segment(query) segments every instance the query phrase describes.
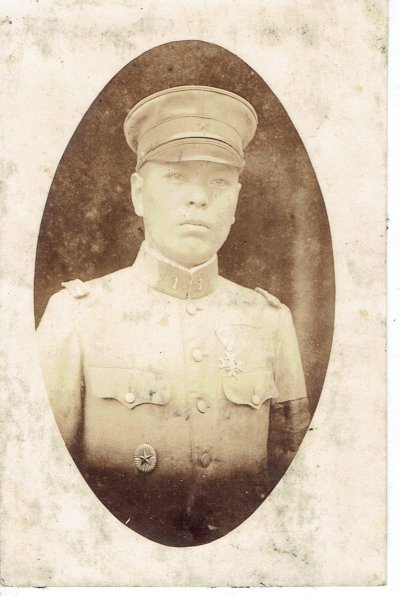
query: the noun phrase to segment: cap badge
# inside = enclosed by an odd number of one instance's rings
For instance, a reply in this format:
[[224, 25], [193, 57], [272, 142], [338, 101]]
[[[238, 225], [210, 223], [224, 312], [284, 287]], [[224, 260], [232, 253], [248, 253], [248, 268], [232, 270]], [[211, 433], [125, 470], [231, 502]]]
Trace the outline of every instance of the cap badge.
[[203, 122], [202, 120], [199, 128], [200, 132], [206, 133], [204, 132], [206, 132], [208, 127], [207, 128], [207, 124], [203, 119]]

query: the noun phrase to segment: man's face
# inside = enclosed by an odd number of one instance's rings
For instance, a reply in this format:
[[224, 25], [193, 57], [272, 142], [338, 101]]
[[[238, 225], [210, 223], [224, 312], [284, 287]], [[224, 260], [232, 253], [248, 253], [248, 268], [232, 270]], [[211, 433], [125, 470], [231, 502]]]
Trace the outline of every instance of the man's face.
[[132, 175], [132, 196], [136, 214], [143, 217], [146, 240], [168, 258], [188, 268], [204, 263], [216, 253], [226, 240], [233, 222], [239, 193], [241, 186], [239, 182], [239, 169], [227, 165], [204, 161], [168, 162], [148, 161], [139, 172]]

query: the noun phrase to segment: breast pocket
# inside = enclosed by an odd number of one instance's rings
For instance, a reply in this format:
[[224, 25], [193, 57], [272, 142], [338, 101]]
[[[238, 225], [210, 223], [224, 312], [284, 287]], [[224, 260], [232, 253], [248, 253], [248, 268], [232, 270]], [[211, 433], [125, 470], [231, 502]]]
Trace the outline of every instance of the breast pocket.
[[117, 400], [127, 408], [132, 409], [143, 404], [165, 405], [169, 402], [171, 395], [169, 382], [163, 375], [151, 372], [133, 369], [102, 367], [91, 366], [89, 369], [89, 377], [86, 382], [86, 391], [96, 398]]
[[264, 402], [269, 399], [276, 399], [279, 395], [273, 377], [272, 371], [260, 370], [260, 371], [238, 373], [236, 377], [232, 376], [224, 376], [222, 381], [224, 393], [227, 399], [234, 404], [246, 405], [258, 410]]
[[216, 334], [220, 341], [221, 362], [223, 361], [229, 353], [237, 362], [242, 372], [272, 370], [273, 364], [273, 354], [272, 347], [264, 335], [262, 328], [258, 326], [246, 324], [231, 324], [215, 328]]

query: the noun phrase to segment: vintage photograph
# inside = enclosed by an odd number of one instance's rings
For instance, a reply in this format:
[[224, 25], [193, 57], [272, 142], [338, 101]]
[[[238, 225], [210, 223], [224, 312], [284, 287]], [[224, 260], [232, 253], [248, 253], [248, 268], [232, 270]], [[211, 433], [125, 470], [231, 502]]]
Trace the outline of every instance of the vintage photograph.
[[216, 45], [198, 41], [183, 41], [158, 46], [133, 60], [114, 77], [89, 108], [68, 145], [54, 177], [42, 221], [36, 257], [35, 302], [40, 359], [48, 397], [62, 437], [84, 479], [108, 510], [124, 525], [159, 544], [182, 547], [207, 543], [224, 536], [255, 512], [287, 470], [308, 428], [319, 399], [331, 347], [335, 284], [329, 224], [317, 178], [297, 131], [277, 97], [262, 78], [238, 57]]
[[0, 578], [2, 586], [41, 588], [198, 587], [266, 587], [273, 592], [282, 587], [382, 586], [390, 580], [390, 547], [387, 554], [387, 419], [396, 426], [392, 410], [386, 411], [387, 325], [394, 317], [386, 314], [386, 236], [393, 223], [386, 207], [387, 138], [388, 3], [384, 0], [295, 0], [191, 0], [187, 2], [120, 0], [2, 0], [0, 18], [2, 146], [0, 181], [1, 295], [4, 348], [0, 354], [2, 380]]

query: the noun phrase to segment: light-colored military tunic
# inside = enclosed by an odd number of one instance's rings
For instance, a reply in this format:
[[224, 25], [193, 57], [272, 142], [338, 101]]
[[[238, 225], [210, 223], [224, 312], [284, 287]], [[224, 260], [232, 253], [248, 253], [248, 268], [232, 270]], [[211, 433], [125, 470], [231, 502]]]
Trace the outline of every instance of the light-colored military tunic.
[[[155, 256], [143, 244], [133, 266], [89, 282], [69, 282], [66, 288], [51, 298], [38, 330], [39, 343], [45, 383], [56, 419], [67, 445], [72, 450], [79, 445], [78, 464], [87, 470], [109, 471], [142, 490], [158, 492], [172, 480], [180, 479], [181, 486], [196, 487], [197, 492], [206, 491], [215, 479], [217, 484], [233, 478], [265, 478], [267, 473], [267, 448], [270, 406], [272, 402], [285, 402], [306, 397], [306, 390], [298, 345], [290, 310], [266, 292], [247, 289], [218, 276], [216, 257], [204, 265], [188, 270]], [[189, 494], [187, 502], [193, 502], [193, 494]]]

